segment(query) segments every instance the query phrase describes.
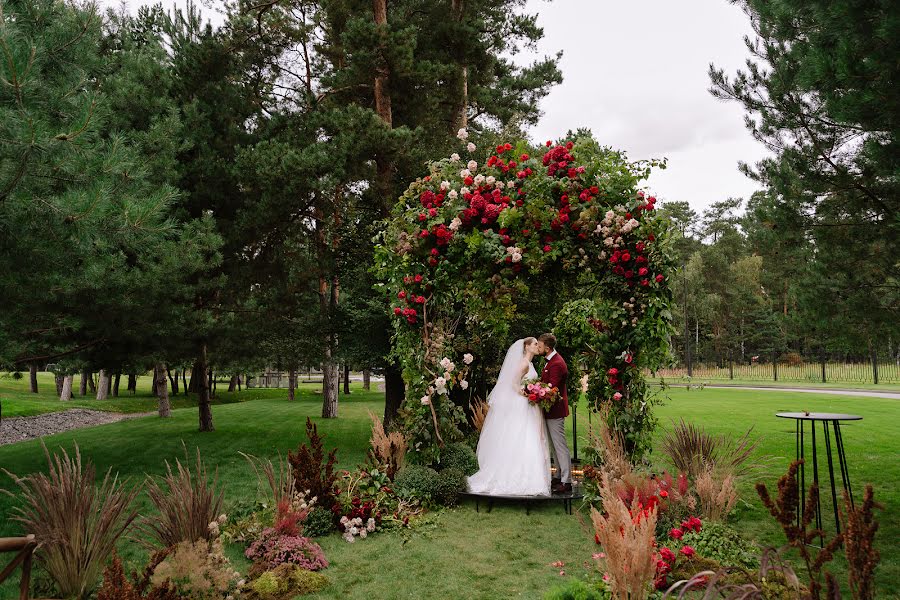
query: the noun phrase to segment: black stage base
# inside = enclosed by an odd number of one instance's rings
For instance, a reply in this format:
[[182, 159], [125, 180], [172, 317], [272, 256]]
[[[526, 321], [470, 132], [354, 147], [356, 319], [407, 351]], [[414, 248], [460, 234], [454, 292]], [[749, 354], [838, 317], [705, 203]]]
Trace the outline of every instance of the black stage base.
[[539, 503], [562, 502], [566, 514], [573, 514], [573, 500], [582, 500], [583, 494], [579, 486], [574, 486], [571, 492], [560, 494], [532, 496], [515, 496], [478, 494], [469, 492], [464, 492], [460, 493], [460, 497], [474, 499], [476, 504], [476, 512], [480, 512], [480, 503], [483, 501], [487, 502], [487, 512], [491, 512], [495, 501], [524, 504], [526, 508], [526, 514], [530, 514], [530, 509], [533, 503]]

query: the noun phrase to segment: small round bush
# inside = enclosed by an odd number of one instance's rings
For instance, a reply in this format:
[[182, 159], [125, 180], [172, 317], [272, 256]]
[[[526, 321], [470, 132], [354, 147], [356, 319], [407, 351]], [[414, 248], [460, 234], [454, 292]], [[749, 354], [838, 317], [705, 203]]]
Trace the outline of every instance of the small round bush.
[[306, 570], [295, 565], [283, 564], [272, 570], [264, 572], [249, 585], [249, 591], [246, 596], [251, 600], [290, 600], [297, 596], [315, 593], [324, 588], [328, 582], [327, 578], [322, 574]]
[[411, 464], [406, 466], [397, 473], [394, 480], [394, 490], [399, 496], [409, 499], [417, 499], [421, 501], [430, 501], [435, 500], [435, 493], [438, 486], [439, 475], [434, 469], [420, 465]]
[[458, 499], [459, 492], [466, 488], [466, 476], [462, 470], [455, 468], [447, 468], [438, 473], [438, 477], [434, 492], [433, 499], [436, 503], [448, 506], [455, 505]]
[[687, 532], [682, 540], [683, 544], [691, 546], [699, 555], [716, 561], [726, 567], [744, 567], [750, 569], [754, 569], [759, 566], [759, 551], [756, 546], [742, 537], [738, 532], [724, 524], [712, 522], [705, 522], [700, 532]]
[[447, 446], [443, 451], [441, 455], [440, 468], [443, 470], [455, 468], [462, 472], [466, 477], [475, 474], [479, 468], [478, 460], [475, 452], [466, 443], [458, 442]]
[[579, 579], [571, 579], [567, 583], [554, 588], [544, 596], [544, 600], [607, 600], [611, 597], [608, 592]]
[[303, 533], [309, 537], [317, 537], [326, 536], [335, 529], [332, 512], [321, 507], [315, 507], [309, 514], [304, 524], [304, 528]]

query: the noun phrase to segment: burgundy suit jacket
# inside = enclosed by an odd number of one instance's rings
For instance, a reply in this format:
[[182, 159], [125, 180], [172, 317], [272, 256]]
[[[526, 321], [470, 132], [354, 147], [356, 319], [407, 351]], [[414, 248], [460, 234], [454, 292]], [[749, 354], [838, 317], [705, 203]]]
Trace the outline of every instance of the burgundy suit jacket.
[[556, 419], [565, 418], [569, 415], [567, 385], [568, 369], [566, 364], [561, 355], [557, 352], [550, 361], [548, 361], [543, 370], [541, 376], [541, 382], [552, 384], [559, 390], [559, 395], [557, 400], [549, 410], [545, 410], [545, 418], [550, 419]]

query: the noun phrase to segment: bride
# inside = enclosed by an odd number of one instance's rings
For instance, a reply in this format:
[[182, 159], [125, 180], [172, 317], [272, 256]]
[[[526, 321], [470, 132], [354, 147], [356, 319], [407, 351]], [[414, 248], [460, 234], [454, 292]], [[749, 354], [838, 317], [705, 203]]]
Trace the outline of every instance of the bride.
[[508, 350], [496, 384], [489, 396], [489, 410], [483, 425], [477, 448], [477, 454], [480, 470], [468, 479], [469, 492], [500, 496], [549, 495], [551, 481], [549, 448], [546, 437], [546, 430], [541, 408], [529, 402], [520, 392], [521, 381], [538, 376], [531, 361], [538, 352], [538, 342], [533, 336], [515, 342]]

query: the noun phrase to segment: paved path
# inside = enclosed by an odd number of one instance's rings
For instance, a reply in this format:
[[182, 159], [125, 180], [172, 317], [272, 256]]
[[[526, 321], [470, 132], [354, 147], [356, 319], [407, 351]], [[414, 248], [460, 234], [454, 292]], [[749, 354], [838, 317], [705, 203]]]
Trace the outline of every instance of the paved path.
[[[883, 392], [867, 390], [853, 389], [815, 388], [778, 387], [774, 386], [750, 386], [719, 384], [705, 384], [704, 387], [708, 388], [768, 391], [795, 392], [847, 396], [857, 396], [894, 399], [900, 400], [900, 392]], [[687, 387], [687, 384], [669, 384], [670, 387]], [[691, 386], [696, 387], [696, 384]]]

